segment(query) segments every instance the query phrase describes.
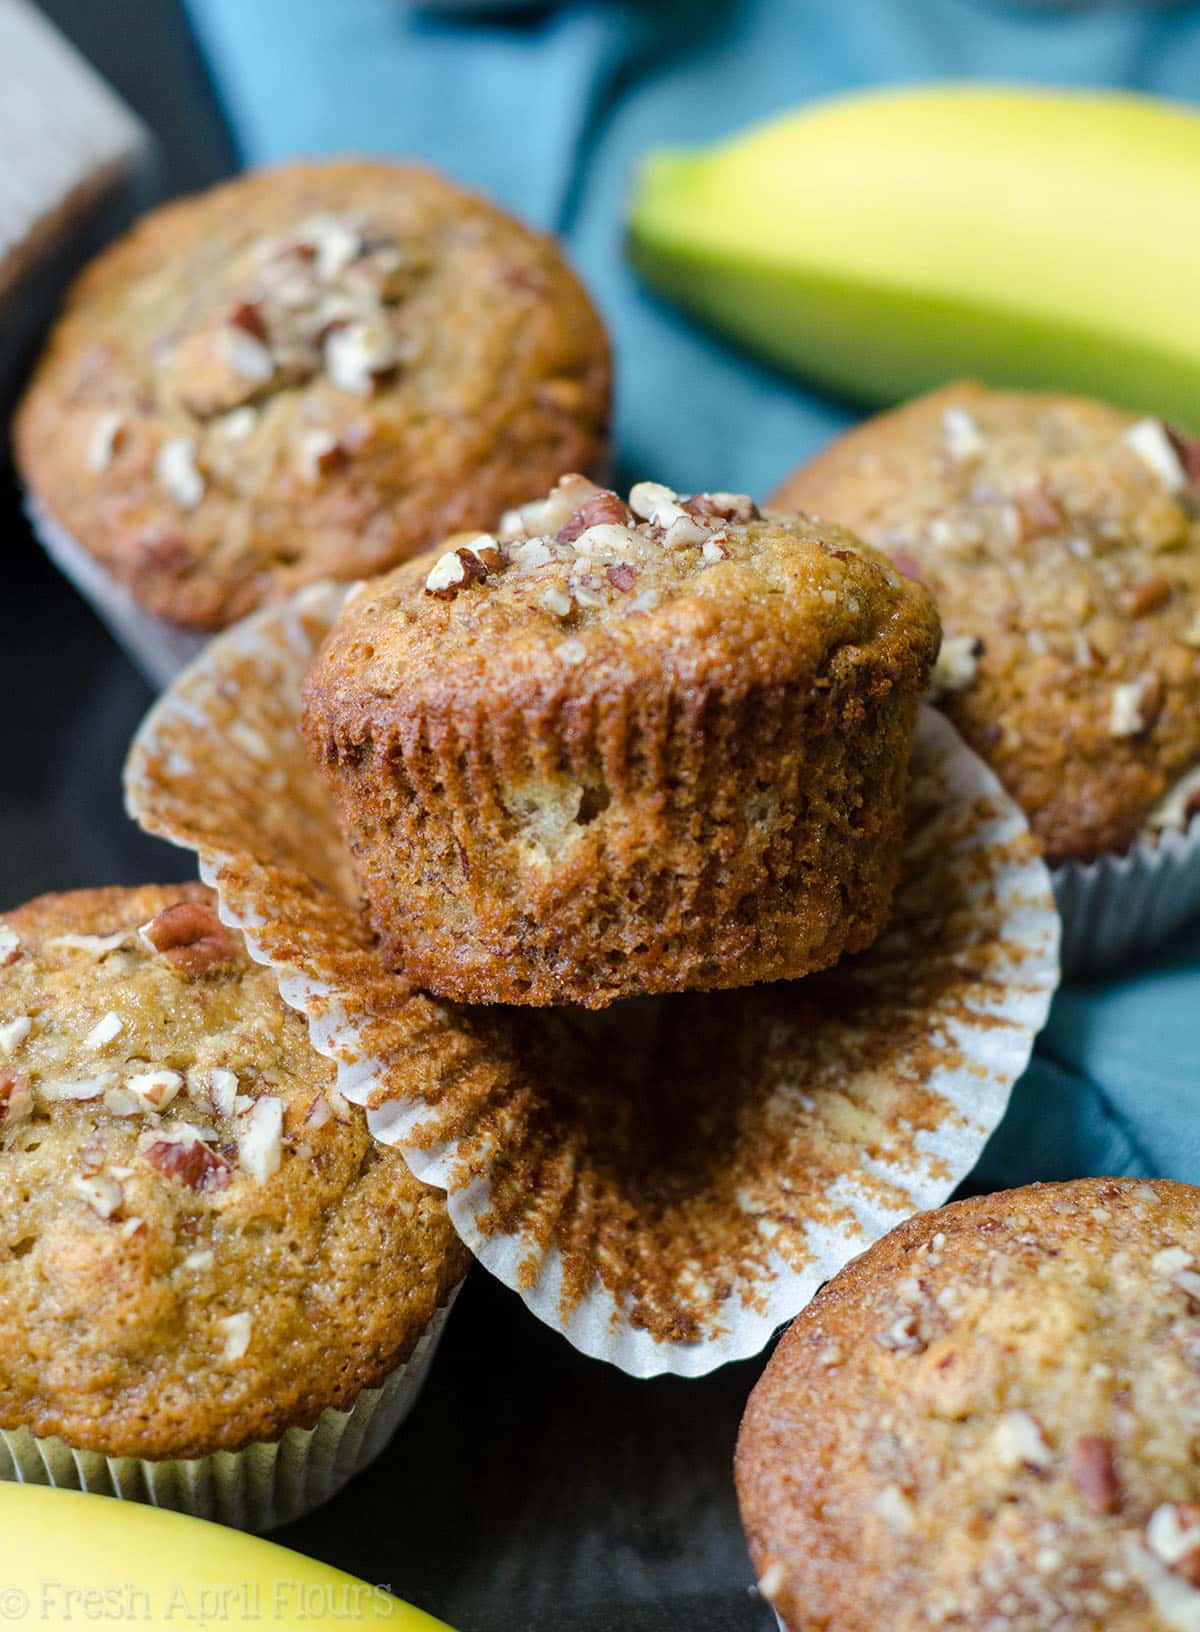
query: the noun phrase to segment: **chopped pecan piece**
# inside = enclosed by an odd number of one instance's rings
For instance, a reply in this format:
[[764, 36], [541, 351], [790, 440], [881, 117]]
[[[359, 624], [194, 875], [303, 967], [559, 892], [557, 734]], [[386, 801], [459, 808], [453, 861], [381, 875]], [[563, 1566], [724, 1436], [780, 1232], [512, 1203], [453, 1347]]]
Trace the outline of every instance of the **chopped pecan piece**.
[[197, 1191], [203, 1192], [224, 1189], [230, 1183], [229, 1168], [220, 1156], [201, 1140], [180, 1141], [161, 1139], [150, 1143], [143, 1151], [144, 1159], [165, 1177], [176, 1179]]
[[1118, 1509], [1120, 1502], [1120, 1489], [1116, 1471], [1113, 1445], [1110, 1439], [1099, 1436], [1082, 1436], [1074, 1442], [1070, 1454], [1070, 1467], [1071, 1477], [1077, 1491], [1088, 1507], [1101, 1514], [1111, 1514]]
[[1185, 473], [1189, 487], [1200, 485], [1200, 439], [1191, 437], [1175, 426], [1164, 423], [1164, 431]]
[[635, 569], [628, 562], [617, 562], [607, 568], [606, 576], [613, 587], [622, 593], [626, 593], [633, 587], [636, 577]]
[[456, 552], [464, 570], [464, 583], [480, 582], [487, 578], [490, 570], [485, 560], [470, 547], [462, 547]]
[[425, 592], [439, 599], [452, 599], [457, 592], [458, 588], [468, 581], [465, 567], [457, 551], [448, 551], [439, 557], [427, 576], [425, 583]]
[[10, 1070], [0, 1070], [0, 1124], [15, 1125], [26, 1120], [33, 1110], [33, 1094], [27, 1075]]
[[472, 540], [467, 547], [480, 563], [486, 576], [498, 571], [505, 565], [504, 554], [498, 541], [491, 534], [480, 534]]
[[1020, 542], [1027, 542], [1036, 538], [1065, 530], [1068, 518], [1057, 500], [1040, 483], [1023, 491], [1019, 496], [1016, 503]]
[[632, 513], [614, 491], [602, 490], [589, 497], [576, 509], [557, 535], [557, 542], [565, 544], [571, 543], [590, 527], [603, 524], [628, 525], [633, 521]]
[[1193, 1587], [1200, 1589], [1200, 1503], [1166, 1503], [1155, 1510], [1146, 1527], [1146, 1537], [1151, 1549], [1173, 1573]]
[[229, 325], [239, 329], [261, 342], [266, 340], [268, 331], [259, 305], [255, 302], [243, 301], [234, 306], [228, 317]]
[[680, 506], [695, 519], [702, 522], [725, 521], [742, 523], [755, 519], [759, 516], [758, 508], [748, 495], [720, 492], [697, 494], [680, 500]]
[[917, 1315], [914, 1311], [899, 1315], [885, 1330], [875, 1333], [875, 1340], [880, 1347], [890, 1352], [913, 1355], [923, 1353], [928, 1346], [919, 1328]]
[[317, 428], [306, 432], [300, 439], [297, 446], [298, 464], [303, 475], [311, 481], [340, 468], [349, 461], [349, 452], [340, 439], [328, 429]]
[[1120, 610], [1125, 616], [1133, 618], [1141, 617], [1161, 608], [1170, 598], [1173, 586], [1169, 579], [1159, 577], [1127, 585], [1118, 593], [1117, 602]]
[[998, 1422], [992, 1441], [996, 1456], [1002, 1466], [1011, 1469], [1026, 1468], [1036, 1470], [1045, 1470], [1052, 1462], [1052, 1454], [1039, 1421], [1027, 1411], [1016, 1409], [1005, 1413]]
[[1115, 685], [1111, 690], [1109, 734], [1117, 738], [1139, 737], [1152, 730], [1160, 715], [1165, 701], [1163, 686], [1157, 675], [1148, 674], [1131, 683]]
[[229, 932], [221, 922], [214, 907], [207, 902], [193, 900], [180, 902], [166, 909], [139, 931], [143, 940], [185, 974], [196, 977], [219, 964], [228, 962], [236, 956], [235, 944]]
[[890, 551], [890, 558], [897, 571], [904, 577], [916, 582], [922, 582], [922, 576], [920, 564], [912, 554], [902, 549]]
[[[143, 533], [136, 539], [136, 548], [142, 570], [163, 570], [183, 576], [194, 566], [196, 557], [193, 548], [183, 535], [165, 527], [157, 527]], [[136, 571], [140, 563], [135, 563]]]
[[437, 561], [427, 576], [425, 583], [425, 592], [439, 599], [453, 599], [459, 590], [486, 579], [491, 569], [486, 561], [470, 547], [465, 546], [445, 552]]

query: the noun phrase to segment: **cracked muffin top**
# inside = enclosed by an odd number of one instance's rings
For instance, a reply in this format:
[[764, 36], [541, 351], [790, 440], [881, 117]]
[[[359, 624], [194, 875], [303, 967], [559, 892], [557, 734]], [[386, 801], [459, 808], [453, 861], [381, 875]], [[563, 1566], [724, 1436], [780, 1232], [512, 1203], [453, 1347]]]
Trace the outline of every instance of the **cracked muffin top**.
[[751, 1398], [739, 1438], [737, 1469], [740, 1504], [761, 1589], [791, 1632], [989, 1628], [993, 1632], [1195, 1632], [1200, 1614], [1200, 1190], [1176, 1183], [1094, 1179], [1022, 1189], [961, 1202], [904, 1223], [830, 1282], [787, 1331]]
[[719, 686], [730, 695], [807, 676], [828, 684], [827, 669], [867, 667], [889, 686], [920, 690], [937, 649], [938, 623], [928, 594], [842, 528], [801, 517], [764, 517], [746, 495], [715, 493], [681, 497], [657, 482], [638, 483], [626, 501], [574, 474], [564, 478], [547, 497], [506, 513], [496, 534], [462, 535], [351, 595], [311, 673], [307, 689], [310, 727], [369, 714], [385, 698], [402, 705], [419, 690], [427, 705], [505, 707], [507, 701], [562, 698], [577, 684], [593, 695], [645, 681]]
[[153, 612], [193, 629], [219, 629], [274, 595], [323, 577], [350, 579], [383, 571], [459, 527], [492, 525], [506, 506], [574, 467], [594, 471], [604, 460], [610, 385], [608, 347], [602, 324], [555, 244], [424, 168], [345, 159], [257, 172], [154, 212], [88, 269], [75, 284], [17, 419], [18, 464], [37, 501]]
[[835, 518], [887, 553], [902, 571], [929, 585], [947, 631], [935, 680], [953, 721], [1022, 805], [1053, 863], [1124, 851], [1145, 831], [1185, 827], [1200, 806], [1200, 446], [1155, 419], [1141, 419], [1101, 403], [1066, 396], [991, 391], [970, 383], [954, 385], [862, 425], [793, 475], [775, 495], [774, 503]]
[[398, 1154], [373, 1145], [361, 1114], [336, 1091], [334, 1066], [310, 1048], [305, 1021], [280, 1000], [272, 972], [251, 962], [239, 935], [220, 924], [211, 893], [198, 886], [94, 890], [40, 898], [0, 917], [0, 1322], [6, 1360], [0, 1378], [0, 1426], [60, 1436], [76, 1447], [147, 1457], [193, 1456], [275, 1439], [289, 1426], [311, 1426], [326, 1407], [346, 1408], [405, 1359], [468, 1263], [438, 1193], [415, 1180]]

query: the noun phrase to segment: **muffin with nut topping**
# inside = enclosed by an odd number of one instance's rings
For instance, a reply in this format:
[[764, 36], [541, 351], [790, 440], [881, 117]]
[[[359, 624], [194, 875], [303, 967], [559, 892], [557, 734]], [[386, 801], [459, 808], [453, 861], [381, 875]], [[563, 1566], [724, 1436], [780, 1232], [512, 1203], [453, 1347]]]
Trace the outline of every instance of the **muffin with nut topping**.
[[604, 462], [609, 404], [609, 359], [604, 327], [555, 244], [435, 174], [414, 166], [355, 160], [299, 164], [242, 176], [197, 197], [158, 208], [76, 282], [16, 421], [17, 461], [40, 510], [75, 539], [150, 612], [194, 631], [221, 628], [276, 594], [325, 577], [348, 580], [387, 569], [457, 527], [486, 526], [533, 486]]
[[272, 972], [251, 962], [239, 935], [221, 925], [210, 891], [188, 887], [93, 890], [40, 898], [0, 918], [0, 1332], [0, 1476], [100, 1488], [258, 1528], [282, 1522], [323, 1500], [379, 1450], [416, 1396], [449, 1298], [468, 1262], [438, 1193], [412, 1178], [400, 1157], [370, 1141], [362, 1114], [337, 1093], [335, 1067], [311, 1049], [304, 1020], [281, 1003]]
[[931, 1632], [967, 1628], [1031, 1632], [1192, 1632], [1200, 1615], [1200, 1190], [1178, 1183], [1090, 1179], [978, 1197], [909, 1220], [835, 1277], [786, 1332], [750, 1399], [739, 1437], [736, 1472], [741, 1510], [761, 1590], [789, 1632], [836, 1626], [840, 1632]]
[[746, 496], [718, 492], [682, 498], [654, 482], [634, 487], [628, 502], [576, 475], [505, 518], [498, 535], [463, 536], [353, 593], [308, 676], [304, 726], [311, 753], [329, 784], [385, 956], [417, 985], [459, 1001], [600, 1006], [637, 993], [728, 987], [802, 975], [870, 944], [886, 920], [898, 864], [906, 770], [917, 705], [937, 650], [938, 622], [927, 593], [839, 527], [764, 518]]
[[957, 384], [867, 422], [794, 474], [775, 495], [775, 504], [836, 518], [888, 553], [902, 571], [929, 585], [947, 629], [936, 678], [947, 713], [1024, 808], [1052, 863], [1084, 862], [1129, 851], [1142, 835], [1185, 828], [1200, 807], [1200, 446], [1155, 419], [1141, 419], [1099, 402]]

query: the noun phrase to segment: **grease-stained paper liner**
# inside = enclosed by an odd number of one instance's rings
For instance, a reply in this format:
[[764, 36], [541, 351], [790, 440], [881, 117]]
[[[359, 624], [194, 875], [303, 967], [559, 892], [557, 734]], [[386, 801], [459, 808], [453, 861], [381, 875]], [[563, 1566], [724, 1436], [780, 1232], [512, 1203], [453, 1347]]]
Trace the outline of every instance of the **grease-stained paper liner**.
[[454, 1006], [410, 989], [376, 955], [331, 808], [297, 733], [301, 677], [346, 592], [322, 586], [221, 635], [149, 714], [126, 767], [129, 810], [145, 828], [195, 850], [229, 922], [245, 929], [252, 953], [278, 970], [284, 999], [307, 1014], [315, 1047], [339, 1063], [339, 1087], [367, 1110], [375, 1137], [401, 1148], [415, 1174], [447, 1191], [452, 1222], [478, 1259], [578, 1347], [642, 1376], [664, 1371], [695, 1375], [757, 1351], [845, 1262], [913, 1211], [941, 1204], [976, 1161], [1027, 1061], [1057, 979], [1058, 923], [1045, 870], [1018, 810], [941, 716], [924, 710], [916, 743], [903, 882], [893, 923], [867, 955], [801, 981], [718, 993], [631, 1000], [604, 1011]]
[[196, 657], [210, 637], [175, 625], [141, 607], [128, 587], [114, 577], [30, 494], [25, 506], [33, 531], [53, 563], [90, 605], [110, 633], [155, 690], [161, 690]]
[[1200, 917], [1200, 819], [1196, 819], [1185, 832], [1170, 830], [1141, 838], [1127, 854], [1104, 856], [1093, 862], [1062, 864], [1051, 871], [1052, 886], [1063, 921], [1061, 962], [1066, 975], [1113, 970], [1164, 944], [1191, 920]]
[[328, 1500], [378, 1456], [413, 1407], [427, 1375], [457, 1290], [432, 1317], [408, 1361], [390, 1374], [378, 1389], [363, 1390], [348, 1411], [326, 1410], [312, 1429], [291, 1428], [277, 1441], [190, 1459], [149, 1460], [129, 1456], [113, 1457], [72, 1447], [59, 1438], [35, 1436], [28, 1428], [0, 1431], [0, 1479], [88, 1491], [164, 1507], [250, 1531], [271, 1529], [301, 1517]]

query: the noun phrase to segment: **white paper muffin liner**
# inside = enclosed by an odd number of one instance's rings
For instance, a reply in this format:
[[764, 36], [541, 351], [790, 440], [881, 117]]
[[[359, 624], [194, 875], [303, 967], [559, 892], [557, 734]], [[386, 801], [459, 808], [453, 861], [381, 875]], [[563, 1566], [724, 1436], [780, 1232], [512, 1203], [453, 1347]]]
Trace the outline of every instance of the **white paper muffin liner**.
[[1051, 870], [1052, 887], [1063, 922], [1061, 961], [1066, 976], [1117, 970], [1164, 944], [1200, 914], [1200, 820], [1194, 820], [1186, 831], [1169, 830], [1143, 837], [1127, 854], [1106, 856], [1089, 863], [1066, 863]]
[[176, 626], [144, 609], [126, 586], [113, 577], [32, 495], [27, 495], [25, 508], [35, 535], [54, 564], [90, 605], [115, 640], [156, 691], [161, 690], [196, 657], [210, 637]]
[[268, 1530], [300, 1518], [327, 1501], [378, 1456], [415, 1404], [428, 1373], [457, 1291], [436, 1312], [407, 1362], [392, 1372], [378, 1389], [363, 1390], [349, 1411], [326, 1410], [312, 1429], [291, 1428], [276, 1442], [255, 1444], [240, 1451], [220, 1451], [195, 1459], [150, 1460], [75, 1449], [57, 1437], [39, 1437], [26, 1428], [0, 1431], [0, 1479], [86, 1491], [147, 1503], [250, 1531]]
[[907, 1215], [942, 1204], [977, 1161], [1027, 1063], [1056, 985], [1059, 924], [1045, 870], [1021, 813], [940, 714], [923, 709], [914, 754], [903, 874], [892, 923], [868, 953], [805, 981], [629, 1002], [604, 1011], [467, 1007], [437, 1001], [386, 969], [375, 948], [335, 816], [297, 732], [302, 677], [347, 591], [325, 585], [264, 611], [216, 639], [152, 710], [134, 742], [126, 772], [127, 806], [143, 827], [197, 852], [201, 875], [219, 891], [222, 917], [243, 930], [252, 954], [277, 970], [285, 1000], [307, 1015], [314, 1047], [337, 1063], [340, 1090], [366, 1109], [374, 1136], [401, 1149], [415, 1175], [447, 1191], [451, 1221], [473, 1254], [577, 1347], [637, 1375], [697, 1375], [756, 1352], [847, 1262]]

